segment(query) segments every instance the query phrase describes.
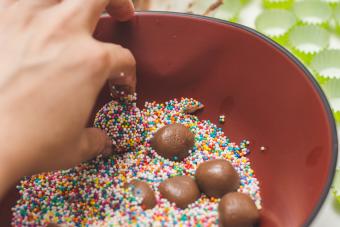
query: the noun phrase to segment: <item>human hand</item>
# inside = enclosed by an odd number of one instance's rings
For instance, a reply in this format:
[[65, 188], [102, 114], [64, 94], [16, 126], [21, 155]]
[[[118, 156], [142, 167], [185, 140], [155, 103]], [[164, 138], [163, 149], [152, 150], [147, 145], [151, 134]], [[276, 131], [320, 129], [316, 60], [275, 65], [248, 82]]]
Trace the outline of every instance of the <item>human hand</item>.
[[[108, 79], [120, 85], [127, 85], [134, 90], [136, 83], [134, 58], [130, 52], [118, 45], [99, 42], [92, 38], [92, 33], [104, 8], [118, 20], [128, 20], [134, 15], [132, 0], [0, 0], [0, 132], [0, 185], [7, 181], [12, 183], [22, 176], [39, 172], [71, 167], [98, 154], [111, 151], [111, 143], [107, 136], [102, 131], [93, 128], [89, 129], [85, 128], [93, 106], [100, 90]], [[2, 185], [0, 191], [0, 197], [4, 190]]]

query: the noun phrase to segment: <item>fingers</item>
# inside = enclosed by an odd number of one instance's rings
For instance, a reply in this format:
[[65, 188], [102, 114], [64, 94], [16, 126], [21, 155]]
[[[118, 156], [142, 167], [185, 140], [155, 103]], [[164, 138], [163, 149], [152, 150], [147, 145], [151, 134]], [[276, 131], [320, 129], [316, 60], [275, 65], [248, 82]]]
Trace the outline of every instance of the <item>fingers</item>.
[[105, 156], [109, 156], [112, 152], [112, 142], [106, 134], [105, 132], [97, 128], [88, 128], [83, 131], [78, 141], [75, 142], [74, 146], [70, 148], [70, 149], [67, 153], [68, 157], [65, 158], [66, 163], [63, 163], [62, 166], [58, 166], [57, 168], [69, 168], [78, 164], [82, 162], [87, 161], [101, 154]]
[[80, 162], [89, 160], [99, 155], [100, 154], [102, 154], [106, 156], [111, 154], [112, 152], [112, 142], [105, 132], [100, 129], [96, 128], [88, 128], [83, 131], [83, 132], [78, 143], [78, 148], [76, 153], [75, 151], [76, 160], [77, 158]]
[[133, 5], [132, 0], [111, 0], [109, 5], [107, 7], [107, 12], [112, 16], [118, 20], [121, 21], [126, 21], [130, 19], [134, 16], [134, 12], [135, 10]]
[[49, 8], [60, 3], [63, 0], [20, 0], [12, 1], [6, 0], [4, 1], [11, 2], [9, 6], [10, 8], [7, 10], [12, 10], [11, 16], [15, 15], [14, 20], [12, 20], [13, 24], [15, 20], [16, 20], [20, 21], [22, 25], [26, 26], [31, 22], [34, 17], [39, 14], [39, 12]]
[[60, 10], [60, 14], [63, 15], [68, 15], [66, 16], [72, 15], [74, 21], [78, 21], [83, 27], [85, 25], [84, 29], [92, 31], [97, 23], [101, 14], [109, 3], [109, 0], [88, 0], [84, 2], [83, 0], [65, 0], [61, 6]]
[[[125, 88], [124, 90], [130, 93], [134, 93], [136, 88], [136, 63], [135, 59], [132, 54], [129, 50], [118, 45], [106, 43], [100, 43], [106, 50], [109, 55], [109, 73], [105, 79], [105, 80], [109, 79], [111, 87], [114, 85]], [[115, 88], [112, 89], [115, 90]]]
[[93, 32], [101, 14], [106, 7], [109, 13], [115, 18], [120, 21], [124, 21], [128, 20], [132, 18], [134, 14], [134, 9], [133, 5], [132, 0], [88, 0], [85, 2], [81, 0], [15, 0], [0, 0], [0, 10], [5, 9], [9, 6], [15, 2], [18, 3], [17, 6], [20, 10], [28, 11], [33, 14], [40, 10], [56, 5], [60, 5], [54, 15], [58, 15], [58, 18], [63, 17], [67, 18], [71, 18], [76, 24], [80, 25], [79, 27], [87, 30]]
[[52, 6], [57, 4], [61, 2], [63, 0], [19, 0], [18, 5], [19, 3], [20, 7], [25, 8], [27, 9], [35, 12]]
[[101, 14], [105, 9], [107, 7], [112, 16], [118, 20], [122, 21], [129, 20], [134, 14], [134, 8], [131, 0], [88, 0], [85, 2], [82, 0], [65, 0], [62, 5], [61, 10], [61, 14], [69, 15], [71, 12], [73, 19], [82, 25], [86, 25], [86, 29], [92, 32], [94, 29], [99, 19]]

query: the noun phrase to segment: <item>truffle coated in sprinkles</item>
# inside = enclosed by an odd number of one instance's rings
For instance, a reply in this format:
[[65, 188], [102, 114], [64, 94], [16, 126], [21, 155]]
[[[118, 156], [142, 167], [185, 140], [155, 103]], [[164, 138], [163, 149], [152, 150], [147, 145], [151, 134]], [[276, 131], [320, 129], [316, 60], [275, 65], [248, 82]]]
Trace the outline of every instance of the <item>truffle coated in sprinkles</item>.
[[[200, 121], [196, 116], [185, 113], [187, 106], [203, 105], [194, 99], [185, 98], [175, 99], [164, 103], [146, 102], [143, 110], [138, 109], [135, 103], [136, 96], [130, 96], [119, 102], [113, 101], [105, 105], [98, 113], [95, 120], [95, 126], [104, 129], [111, 138], [116, 138], [115, 143], [117, 153], [108, 158], [99, 156], [94, 160], [79, 165], [73, 168], [66, 170], [44, 173], [25, 178], [18, 187], [21, 196], [13, 210], [13, 216], [12, 225], [17, 226], [28, 226], [45, 225], [49, 223], [67, 223], [77, 226], [137, 226], [163, 225], [204, 226], [218, 226], [218, 215], [217, 208], [219, 199], [206, 197], [203, 193], [197, 201], [189, 205], [187, 209], [181, 209], [160, 196], [158, 189], [159, 183], [172, 176], [185, 175], [194, 176], [198, 165], [207, 160], [223, 158], [231, 162], [233, 166], [240, 176], [241, 185], [238, 191], [248, 194], [254, 201], [257, 207], [261, 209], [261, 201], [259, 183], [247, 157], [249, 141], [244, 140], [238, 145], [230, 141], [224, 134], [222, 130], [209, 121]], [[195, 144], [188, 157], [181, 162], [170, 161], [158, 155], [151, 147], [149, 142], [153, 135], [159, 128], [172, 123], [181, 123], [188, 127], [195, 135]], [[157, 203], [155, 208], [145, 211], [140, 205], [140, 198], [134, 196], [129, 188], [123, 186], [134, 179], [142, 180], [149, 183], [155, 192]]]

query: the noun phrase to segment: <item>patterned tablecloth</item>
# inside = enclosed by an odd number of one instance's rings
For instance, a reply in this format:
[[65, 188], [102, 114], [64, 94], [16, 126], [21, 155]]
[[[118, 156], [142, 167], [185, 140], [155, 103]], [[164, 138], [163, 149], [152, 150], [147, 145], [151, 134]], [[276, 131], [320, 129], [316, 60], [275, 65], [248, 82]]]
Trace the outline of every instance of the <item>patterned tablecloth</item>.
[[[332, 193], [329, 193], [327, 198], [320, 212], [314, 221], [311, 227], [335, 227], [340, 226], [340, 205], [336, 202]], [[261, 4], [260, 0], [255, 0], [243, 9], [241, 13], [239, 22], [250, 27], [254, 28], [254, 22], [256, 17], [262, 10]], [[331, 36], [330, 47], [333, 48], [340, 48], [340, 41], [339, 37], [333, 35]], [[338, 167], [340, 167], [340, 154], [338, 157]], [[340, 128], [338, 125], [338, 135], [340, 135]]]

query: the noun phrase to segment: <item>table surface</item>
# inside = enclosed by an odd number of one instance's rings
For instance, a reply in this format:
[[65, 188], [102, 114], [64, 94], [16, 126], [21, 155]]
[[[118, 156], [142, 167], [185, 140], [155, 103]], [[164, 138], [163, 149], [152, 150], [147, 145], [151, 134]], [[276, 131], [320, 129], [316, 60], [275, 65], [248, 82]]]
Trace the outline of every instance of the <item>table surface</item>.
[[[330, 192], [321, 210], [312, 224], [311, 227], [333, 227], [340, 226], [340, 204], [336, 202], [334, 196]], [[261, 0], [254, 0], [242, 10], [240, 16], [239, 23], [243, 24], [249, 27], [253, 28], [255, 27], [254, 23], [257, 16], [263, 10], [261, 4]], [[340, 49], [340, 38], [332, 34], [330, 42], [330, 48], [336, 48]], [[338, 167], [340, 167], [340, 154], [338, 157]], [[338, 125], [338, 135], [340, 135], [340, 128]]]

